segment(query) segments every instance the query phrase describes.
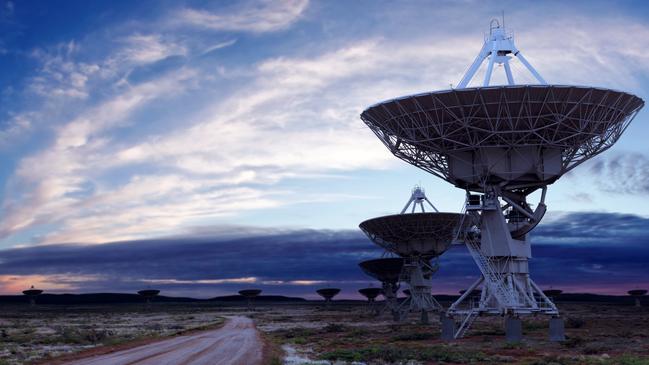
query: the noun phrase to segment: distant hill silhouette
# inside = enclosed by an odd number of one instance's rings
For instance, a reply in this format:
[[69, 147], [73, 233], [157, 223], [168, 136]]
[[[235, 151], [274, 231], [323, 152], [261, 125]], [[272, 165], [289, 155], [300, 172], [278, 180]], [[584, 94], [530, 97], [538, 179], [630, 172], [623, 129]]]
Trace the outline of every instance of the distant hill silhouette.
[[[627, 295], [616, 296], [614, 295], [604, 295], [585, 293], [562, 293], [561, 295], [551, 297], [553, 301], [558, 303], [565, 302], [585, 302], [602, 303], [625, 304], [631, 304], [634, 300], [631, 296]], [[446, 301], [454, 301], [460, 297], [457, 295], [434, 295], [437, 300]], [[649, 303], [649, 296], [641, 297], [642, 302], [646, 302]]]
[[[138, 294], [122, 293], [99, 293], [77, 294], [46, 294], [37, 297], [36, 303], [44, 305], [76, 305], [144, 303], [144, 299]], [[587, 293], [563, 293], [552, 298], [556, 303], [567, 302], [581, 302], [608, 303], [626, 305], [632, 304], [634, 300], [631, 296], [626, 295], [620, 296], [591, 294]], [[229, 295], [203, 299], [184, 297], [156, 296], [152, 301], [159, 303], [186, 303], [203, 302], [246, 303], [247, 299], [240, 295]], [[298, 297], [291, 297], [276, 295], [260, 295], [253, 300], [258, 303], [292, 303], [321, 302], [323, 299], [308, 300]], [[0, 304], [26, 304], [30, 299], [24, 295], [1, 295]], [[450, 302], [455, 300], [460, 296], [454, 295], [441, 295], [434, 295], [439, 301]], [[344, 303], [366, 302], [365, 299], [352, 300], [340, 299], [333, 302]], [[640, 298], [644, 305], [649, 305], [649, 296]]]
[[[306, 299], [298, 297], [291, 297], [276, 295], [261, 295], [254, 298], [253, 301], [256, 302], [306, 302]], [[243, 302], [248, 300], [240, 295], [231, 295], [229, 296], [221, 296], [208, 299], [208, 301], [233, 302]]]
[[[72, 305], [95, 304], [115, 304], [138, 303], [144, 303], [144, 299], [139, 294], [113, 293], [90, 293], [86, 294], [43, 294], [38, 296], [36, 300], [36, 304], [49, 305]], [[151, 302], [181, 303], [194, 302], [238, 302], [245, 303], [247, 299], [239, 295], [231, 295], [211, 298], [207, 299], [201, 299], [182, 297], [156, 296]], [[269, 295], [256, 297], [255, 302], [300, 302], [306, 300], [302, 298]], [[12, 304], [27, 303], [29, 299], [24, 295], [4, 295], [0, 297], [0, 304]]]

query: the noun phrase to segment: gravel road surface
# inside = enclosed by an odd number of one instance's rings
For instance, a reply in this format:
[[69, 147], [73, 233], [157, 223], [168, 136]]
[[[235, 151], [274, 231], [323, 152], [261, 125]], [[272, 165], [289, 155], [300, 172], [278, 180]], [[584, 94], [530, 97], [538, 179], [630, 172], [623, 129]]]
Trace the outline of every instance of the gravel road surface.
[[83, 359], [68, 363], [68, 365], [188, 365], [250, 365], [261, 364], [262, 358], [263, 342], [251, 319], [244, 317], [232, 317], [220, 329], [189, 335], [181, 336], [113, 353]]

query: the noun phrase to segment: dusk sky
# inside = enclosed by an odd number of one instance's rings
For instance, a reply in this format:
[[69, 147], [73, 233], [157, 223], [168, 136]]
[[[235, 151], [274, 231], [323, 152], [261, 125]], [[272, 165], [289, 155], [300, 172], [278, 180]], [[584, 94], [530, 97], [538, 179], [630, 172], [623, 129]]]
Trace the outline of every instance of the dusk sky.
[[[230, 294], [244, 287], [260, 287], [270, 294], [304, 295], [323, 285], [343, 286], [345, 297], [373, 282], [356, 267], [359, 260], [379, 257], [383, 252], [364, 237], [357, 227], [364, 219], [399, 212], [417, 183], [440, 210], [458, 212], [465, 198], [462, 190], [394, 158], [358, 117], [365, 108], [381, 100], [455, 86], [479, 51], [490, 20], [505, 11], [506, 27], [514, 32], [517, 46], [549, 83], [605, 87], [630, 92], [646, 100], [649, 89], [649, 6], [645, 2], [369, 1], [66, 1], [0, 2], [0, 185], [0, 293], [13, 294], [32, 284], [51, 292], [133, 291], [149, 285], [163, 289], [163, 294], [205, 297]], [[649, 112], [642, 110], [613, 149], [575, 169], [549, 188], [545, 221], [533, 234], [532, 274], [538, 284], [576, 292], [621, 293], [649, 283]], [[465, 248], [457, 247], [441, 257], [436, 292], [457, 293], [479, 274]], [[512, 67], [518, 84], [535, 82], [515, 61]], [[504, 83], [504, 71], [495, 69], [495, 83]]]

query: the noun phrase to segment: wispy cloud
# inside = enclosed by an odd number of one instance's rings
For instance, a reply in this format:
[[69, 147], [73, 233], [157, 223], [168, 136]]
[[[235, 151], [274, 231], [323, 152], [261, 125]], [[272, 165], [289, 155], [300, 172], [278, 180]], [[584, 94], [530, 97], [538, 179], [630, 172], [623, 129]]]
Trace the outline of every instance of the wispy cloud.
[[90, 78], [98, 74], [102, 70], [98, 64], [85, 62], [79, 62], [75, 61], [75, 57], [79, 51], [79, 46], [74, 40], [67, 43], [58, 45], [51, 50], [36, 49], [32, 52], [32, 56], [41, 61], [42, 65], [37, 76], [33, 77], [28, 89], [41, 96], [48, 97], [86, 99], [88, 96], [88, 90], [87, 85]]
[[172, 95], [183, 91], [183, 83], [195, 75], [192, 70], [183, 69], [156, 80], [136, 86], [105, 101], [83, 112], [70, 121], [57, 128], [55, 142], [48, 148], [32, 156], [26, 157], [20, 162], [15, 175], [8, 188], [20, 194], [4, 199], [3, 208], [5, 213], [3, 222], [0, 226], [0, 231], [4, 235], [39, 223], [59, 221], [75, 215], [84, 197], [73, 197], [85, 189], [86, 184], [94, 184], [93, 176], [101, 172], [102, 166], [106, 167], [110, 165], [110, 155], [104, 150], [110, 142], [101, 134], [107, 130], [126, 123], [128, 115], [149, 102], [164, 95]]
[[225, 11], [218, 11], [200, 10], [188, 8], [181, 10], [172, 20], [181, 25], [221, 31], [237, 31], [258, 33], [275, 31], [285, 29], [293, 23], [298, 20], [308, 6], [309, 0], [284, 0], [276, 1], [265, 0], [261, 1], [247, 1]]
[[230, 40], [213, 44], [204, 49], [201, 53], [201, 55], [205, 55], [214, 51], [225, 48], [231, 46], [235, 44], [237, 40], [236, 39], [232, 39]]
[[182, 44], [171, 40], [165, 40], [161, 34], [134, 34], [122, 39], [126, 46], [117, 53], [115, 61], [124, 62], [132, 62], [138, 64], [146, 64], [151, 63], [176, 55], [186, 55], [188, 51], [186, 47]]
[[637, 153], [619, 153], [601, 158], [589, 165], [588, 171], [593, 178], [600, 189], [607, 193], [616, 194], [649, 195], [649, 156]]
[[[305, 0], [238, 4], [217, 10], [185, 9], [149, 27], [145, 24], [108, 42], [101, 56], [87, 54], [90, 45], [81, 41], [67, 42], [32, 54], [42, 64], [29, 83], [33, 93], [59, 101], [46, 111], [66, 111], [53, 116], [36, 107], [16, 116], [14, 127], [7, 128], [7, 140], [20, 131], [46, 126], [52, 137], [42, 141], [42, 148], [20, 159], [5, 188], [0, 235], [7, 237], [29, 230], [38, 231], [28, 243], [97, 242], [132, 239], [181, 232], [198, 223], [247, 212], [324, 199], [347, 201], [352, 195], [329, 190], [322, 182], [311, 196], [297, 195], [281, 184], [295, 178], [308, 179], [334, 173], [351, 173], [365, 169], [384, 169], [397, 163], [358, 119], [359, 112], [372, 103], [395, 96], [443, 88], [456, 81], [480, 47], [479, 32], [463, 30], [439, 37], [435, 31], [405, 40], [387, 33], [352, 34], [332, 42], [305, 42], [303, 47], [260, 52], [260, 58], [248, 59], [236, 53], [228, 56], [236, 60], [223, 65], [216, 55], [200, 57], [216, 50], [228, 51], [249, 46], [245, 41], [278, 34], [260, 34], [299, 25], [309, 5]], [[646, 70], [646, 37], [625, 37], [629, 28], [639, 35], [649, 32], [648, 26], [624, 19], [600, 19], [607, 25], [606, 37], [590, 37], [602, 25], [571, 18], [555, 18], [552, 24], [531, 25], [519, 39], [519, 46], [549, 80], [566, 80], [581, 84], [593, 79], [603, 85], [635, 84], [638, 71]], [[158, 64], [176, 56], [182, 61], [156, 69]], [[154, 71], [141, 78], [132, 76], [148, 67]], [[217, 42], [207, 29], [222, 31]]]

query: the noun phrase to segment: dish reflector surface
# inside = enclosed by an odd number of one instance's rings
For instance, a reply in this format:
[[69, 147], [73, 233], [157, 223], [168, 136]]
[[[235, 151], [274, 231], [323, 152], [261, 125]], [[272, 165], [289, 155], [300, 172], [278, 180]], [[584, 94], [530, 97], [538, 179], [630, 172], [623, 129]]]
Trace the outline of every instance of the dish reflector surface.
[[387, 101], [371, 106], [361, 114], [361, 118], [382, 141], [395, 156], [444, 179], [459, 187], [480, 190], [484, 182], [506, 188], [542, 186], [553, 182], [572, 168], [607, 149], [618, 140], [630, 121], [644, 105], [644, 101], [635, 95], [613, 90], [589, 87], [554, 85], [512, 85], [448, 90], [413, 95]]
[[373, 242], [389, 251], [404, 257], [422, 256], [428, 258], [437, 257], [446, 251], [452, 243], [463, 215], [456, 213], [421, 213], [401, 214], [379, 217], [367, 220], [360, 224], [361, 229]]

